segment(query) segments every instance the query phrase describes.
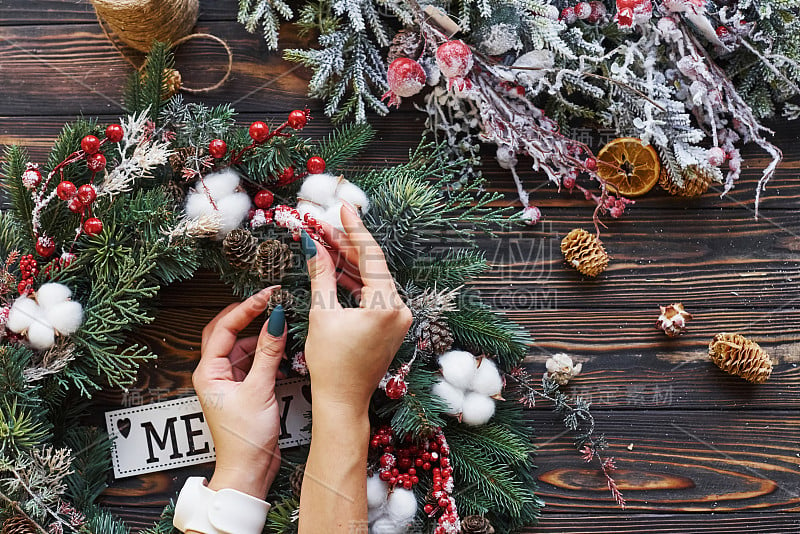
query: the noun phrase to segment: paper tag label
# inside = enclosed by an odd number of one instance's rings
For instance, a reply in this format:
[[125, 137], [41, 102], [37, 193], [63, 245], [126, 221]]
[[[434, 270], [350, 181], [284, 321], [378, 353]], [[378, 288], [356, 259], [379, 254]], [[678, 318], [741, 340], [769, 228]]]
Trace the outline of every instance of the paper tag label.
[[[216, 457], [211, 435], [197, 395], [158, 403], [106, 412], [107, 430], [113, 441], [112, 450], [112, 460], [115, 479], [213, 461]], [[280, 449], [310, 443], [310, 432], [301, 431], [308, 423], [305, 414], [311, 410], [310, 384], [306, 378], [277, 381], [276, 392], [280, 410], [280, 432], [278, 444]], [[209, 402], [225, 402], [223, 398]]]
[[434, 24], [440, 28], [445, 33], [448, 38], [452, 38], [455, 34], [459, 32], [461, 28], [453, 19], [449, 17], [445, 11], [433, 5], [428, 5], [424, 8], [425, 18], [426, 22]]

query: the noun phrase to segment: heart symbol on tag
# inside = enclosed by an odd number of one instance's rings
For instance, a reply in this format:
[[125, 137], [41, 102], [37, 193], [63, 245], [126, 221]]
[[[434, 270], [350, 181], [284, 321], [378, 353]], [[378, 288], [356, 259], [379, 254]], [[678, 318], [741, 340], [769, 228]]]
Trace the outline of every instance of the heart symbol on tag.
[[117, 427], [119, 431], [123, 438], [127, 438], [130, 432], [131, 428], [131, 420], [128, 418], [122, 418], [116, 421]]
[[310, 405], [312, 401], [312, 399], [311, 386], [308, 384], [306, 384], [302, 386], [301, 391], [303, 396]]

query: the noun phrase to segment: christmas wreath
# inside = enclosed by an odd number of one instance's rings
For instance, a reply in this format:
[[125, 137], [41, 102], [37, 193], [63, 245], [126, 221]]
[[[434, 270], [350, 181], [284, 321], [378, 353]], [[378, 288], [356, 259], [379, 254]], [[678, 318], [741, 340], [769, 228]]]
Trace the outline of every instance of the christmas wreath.
[[[794, 0], [506, 0], [411, 0], [404, 2], [377, 0], [307, 0], [296, 14], [283, 1], [251, 0], [239, 3], [239, 19], [251, 32], [262, 26], [268, 45], [276, 49], [279, 19], [294, 20], [300, 31], [318, 36], [318, 48], [285, 50], [284, 57], [314, 69], [308, 93], [326, 101], [325, 113], [337, 120], [352, 116], [364, 122], [368, 109], [382, 115], [404, 98], [426, 91], [418, 108], [427, 114], [426, 129], [446, 141], [452, 158], [469, 161], [460, 171], [461, 184], [480, 174], [480, 142], [494, 143], [498, 163], [514, 175], [525, 218], [534, 224], [540, 216], [516, 170], [521, 155], [557, 186], [597, 202], [596, 213], [620, 217], [633, 197], [644, 194], [658, 183], [671, 194], [687, 197], [701, 195], [714, 183], [721, 184], [722, 195], [732, 189], [742, 170], [741, 146], [752, 142], [770, 156], [755, 191], [756, 215], [761, 193], [783, 156], [768, 139], [772, 132], [761, 122], [782, 110], [789, 119], [800, 117], [798, 105], [787, 102], [800, 93], [800, 5]], [[608, 130], [617, 140], [594, 154], [586, 127]], [[587, 178], [598, 182], [599, 188], [581, 184]]]
[[[357, 207], [385, 252], [399, 288], [414, 315], [414, 324], [373, 402], [369, 489], [371, 522], [399, 530], [414, 522], [432, 532], [460, 532], [460, 519], [477, 514], [464, 525], [490, 522], [502, 533], [536, 521], [541, 505], [531, 473], [533, 446], [529, 412], [536, 396], [551, 400], [577, 438], [587, 460], [597, 459], [608, 477], [614, 463], [598, 456], [606, 444], [593, 434], [594, 424], [586, 403], [578, 399], [571, 405], [558, 388], [581, 369], [562, 354], [541, 382], [521, 367], [531, 339], [523, 329], [464, 292], [464, 285], [488, 267], [472, 236], [508, 219], [503, 213], [487, 207], [496, 196], [476, 193], [478, 181], [454, 194], [443, 186], [460, 167], [438, 157], [438, 146], [422, 143], [403, 165], [339, 175], [348, 160], [367, 144], [373, 134], [367, 125], [345, 126], [316, 143], [295, 134], [309, 121], [309, 110], [293, 110], [285, 122], [273, 128], [260, 120], [238, 128], [232, 107], [187, 103], [167, 90], [173, 60], [165, 46], [156, 45], [142, 73], [133, 73], [124, 96], [128, 114], [108, 127], [86, 119], [65, 127], [42, 166], [29, 162], [23, 147], [6, 148], [1, 182], [9, 202], [0, 219], [0, 299], [0, 392], [0, 517], [3, 534], [36, 532], [125, 533], [127, 526], [93, 503], [107, 485], [110, 441], [103, 431], [82, 424], [90, 394], [105, 387], [123, 387], [132, 382], [140, 364], [156, 357], [145, 347], [129, 342], [131, 332], [154, 319], [154, 300], [163, 285], [189, 278], [200, 266], [216, 269], [237, 295], [247, 295], [278, 281], [283, 289], [270, 306], [283, 305], [288, 311], [293, 372], [306, 373], [302, 353], [307, 323], [308, 277], [293, 259], [300, 230], [323, 239], [321, 221], [338, 226], [338, 207], [344, 199]], [[287, 461], [269, 499], [275, 503], [266, 528], [271, 532], [293, 532], [305, 450], [300, 448], [286, 452]], [[445, 234], [457, 245], [437, 254], [434, 238]], [[152, 533], [172, 532], [169, 509]]]

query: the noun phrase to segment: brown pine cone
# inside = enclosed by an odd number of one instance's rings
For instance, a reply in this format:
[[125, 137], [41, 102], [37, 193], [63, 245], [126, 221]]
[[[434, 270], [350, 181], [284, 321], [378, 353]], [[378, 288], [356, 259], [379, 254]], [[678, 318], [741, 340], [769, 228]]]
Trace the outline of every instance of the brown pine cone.
[[180, 91], [182, 84], [182, 77], [179, 71], [175, 69], [170, 70], [165, 70], [164, 74], [165, 82], [165, 93], [164, 98], [169, 99]]
[[268, 240], [261, 243], [258, 247], [255, 259], [255, 266], [262, 279], [272, 282], [278, 282], [293, 265], [293, 253], [288, 245], [277, 240]]
[[38, 534], [39, 530], [37, 529], [35, 524], [22, 514], [17, 514], [4, 521], [0, 533], [5, 534]]
[[495, 530], [489, 521], [489, 520], [484, 517], [476, 515], [464, 517], [461, 522], [461, 534], [494, 534]]
[[692, 198], [697, 197], [705, 193], [713, 180], [713, 174], [703, 168], [692, 165], [683, 170], [682, 175], [683, 181], [683, 185], [679, 186], [671, 181], [669, 175], [663, 168], [659, 178], [659, 185], [672, 195]]
[[294, 311], [294, 298], [291, 292], [283, 290], [273, 292], [268, 300], [266, 311], [267, 315], [271, 314], [278, 305], [282, 305], [287, 315]]
[[305, 469], [306, 463], [296, 465], [294, 472], [293, 470], [289, 477], [289, 481], [290, 487], [295, 496], [299, 498], [301, 494], [302, 485]]
[[257, 240], [248, 229], [240, 228], [236, 228], [229, 233], [224, 239], [222, 245], [225, 256], [231, 265], [238, 268], [249, 270], [256, 258]]
[[454, 342], [454, 337], [447, 323], [440, 318], [435, 320], [425, 321], [420, 327], [420, 333], [418, 342], [420, 349], [437, 355], [442, 354], [450, 350]]
[[561, 248], [567, 262], [581, 273], [587, 276], [595, 277], [602, 273], [606, 268], [609, 261], [609, 257], [604, 248], [600, 240], [594, 235], [582, 229], [573, 229], [562, 239]]
[[189, 156], [195, 152], [195, 148], [191, 147], [182, 147], [177, 149], [169, 156], [168, 161], [172, 169], [175, 174], [181, 174], [184, 167]]
[[769, 355], [756, 343], [739, 334], [725, 333], [720, 333], [713, 338], [709, 346], [709, 355], [714, 363], [724, 371], [743, 378], [753, 383], [763, 383], [770, 377], [773, 365]]
[[421, 50], [422, 42], [418, 33], [406, 29], [402, 29], [393, 37], [387, 56], [387, 63], [391, 64], [396, 59], [403, 57], [415, 59]]

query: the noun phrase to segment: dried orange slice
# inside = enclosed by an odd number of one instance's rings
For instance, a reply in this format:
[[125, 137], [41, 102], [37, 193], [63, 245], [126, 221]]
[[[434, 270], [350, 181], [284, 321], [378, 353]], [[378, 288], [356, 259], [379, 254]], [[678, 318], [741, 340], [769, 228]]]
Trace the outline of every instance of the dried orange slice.
[[652, 189], [658, 180], [661, 169], [660, 161], [656, 152], [652, 146], [646, 146], [637, 138], [625, 137], [613, 140], [604, 146], [597, 155], [597, 173], [606, 183], [610, 191], [626, 197], [635, 197], [643, 195]]

